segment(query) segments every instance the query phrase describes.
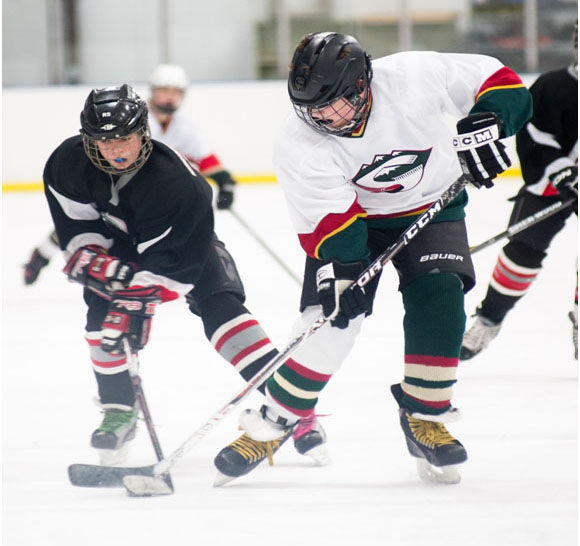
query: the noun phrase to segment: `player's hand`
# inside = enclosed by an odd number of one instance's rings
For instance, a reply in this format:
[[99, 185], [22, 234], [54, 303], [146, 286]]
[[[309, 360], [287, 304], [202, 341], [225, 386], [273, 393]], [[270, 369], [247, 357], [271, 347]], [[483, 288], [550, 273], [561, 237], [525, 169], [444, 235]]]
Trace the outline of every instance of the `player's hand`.
[[360, 315], [372, 311], [372, 302], [362, 287], [355, 285], [351, 288], [352, 283], [364, 269], [362, 262], [348, 263], [332, 262], [318, 268], [316, 279], [319, 303], [321, 304], [324, 316], [328, 318], [333, 326], [343, 329], [348, 326], [349, 321]]
[[463, 172], [470, 177], [473, 185], [478, 188], [484, 186], [489, 188], [493, 186], [493, 179], [508, 168], [511, 164], [503, 143], [499, 140], [501, 135], [501, 122], [495, 113], [481, 113], [469, 116], [458, 121], [457, 126], [458, 135], [453, 140], [453, 146], [458, 156]]
[[149, 339], [152, 318], [155, 312], [156, 306], [161, 300], [159, 287], [135, 287], [116, 291], [110, 304], [109, 309], [101, 328], [101, 347], [105, 352], [123, 353], [123, 339], [127, 339], [132, 350], [137, 351], [142, 349], [147, 343]]
[[223, 169], [210, 176], [215, 180], [215, 181], [218, 186], [218, 194], [216, 203], [217, 209], [223, 210], [230, 209], [234, 200], [234, 188], [236, 183], [228, 171]]
[[577, 198], [578, 196], [578, 170], [577, 166], [568, 166], [549, 176], [550, 181], [563, 199]]
[[119, 258], [108, 255], [104, 249], [96, 245], [89, 245], [78, 249], [69, 260], [63, 271], [71, 282], [76, 282], [100, 294], [110, 292], [128, 286], [133, 276], [135, 268], [132, 264], [122, 262]]

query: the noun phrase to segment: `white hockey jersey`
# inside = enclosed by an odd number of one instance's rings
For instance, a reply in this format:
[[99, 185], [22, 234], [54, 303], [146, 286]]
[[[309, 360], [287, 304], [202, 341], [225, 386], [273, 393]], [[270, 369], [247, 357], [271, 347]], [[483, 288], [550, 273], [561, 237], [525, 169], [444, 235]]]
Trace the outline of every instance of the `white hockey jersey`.
[[161, 142], [177, 150], [198, 168], [202, 174], [209, 174], [222, 168], [221, 164], [209, 145], [203, 138], [189, 117], [179, 109], [173, 115], [168, 126], [164, 129], [153, 114], [149, 114], [149, 122], [152, 138]]
[[371, 84], [371, 110], [365, 126], [357, 130], [361, 136], [342, 137], [318, 133], [291, 112], [276, 141], [274, 153], [274, 164], [277, 178], [285, 193], [292, 223], [306, 252], [313, 257], [320, 257], [318, 252], [324, 241], [346, 228], [359, 218], [389, 218], [422, 213], [462, 173], [452, 145], [452, 137], [456, 135], [455, 121], [469, 114], [477, 99], [490, 90], [525, 88], [518, 76], [495, 59], [487, 56], [463, 54], [443, 54], [435, 52], [404, 52], [372, 61], [373, 77]]

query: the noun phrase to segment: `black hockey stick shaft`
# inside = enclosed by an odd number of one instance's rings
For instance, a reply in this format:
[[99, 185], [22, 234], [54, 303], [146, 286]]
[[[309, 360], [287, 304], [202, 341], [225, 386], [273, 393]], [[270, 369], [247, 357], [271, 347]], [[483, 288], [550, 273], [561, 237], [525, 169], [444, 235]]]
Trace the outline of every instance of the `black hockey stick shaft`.
[[[288, 346], [248, 381], [244, 388], [209, 418], [206, 422], [187, 438], [185, 442], [165, 459], [160, 461], [154, 466], [153, 474], [158, 477], [166, 472], [195, 445], [203, 438], [228, 414], [243, 400], [260, 385], [272, 374], [310, 337], [328, 321], [327, 317], [321, 316], [305, 330], [290, 342]], [[391, 259], [414, 239], [464, 188], [470, 182], [470, 178], [464, 174], [454, 181], [432, 205], [400, 235], [398, 239], [370, 264], [353, 283], [352, 288], [356, 284], [362, 287], [369, 283]]]
[[[129, 367], [132, 385], [134, 393], [142, 413], [155, 454], [158, 461], [162, 461], [164, 457], [160, 442], [158, 437], [144, 392], [141, 379], [138, 370], [139, 366], [138, 355], [132, 351], [128, 341], [126, 338], [123, 340], [125, 353], [129, 361]], [[166, 472], [163, 476], [169, 488], [173, 491], [173, 486], [170, 474]]]
[[289, 276], [300, 286], [302, 286], [302, 281], [296, 274], [272, 249], [244, 219], [236, 210], [230, 208], [229, 211], [233, 216], [257, 242]]
[[525, 218], [509, 227], [504, 231], [485, 241], [477, 245], [470, 247], [470, 251], [472, 254], [490, 246], [506, 237], [512, 236], [526, 229], [571, 206], [577, 202], [577, 199], [573, 198], [564, 202], [558, 201], [539, 211]]

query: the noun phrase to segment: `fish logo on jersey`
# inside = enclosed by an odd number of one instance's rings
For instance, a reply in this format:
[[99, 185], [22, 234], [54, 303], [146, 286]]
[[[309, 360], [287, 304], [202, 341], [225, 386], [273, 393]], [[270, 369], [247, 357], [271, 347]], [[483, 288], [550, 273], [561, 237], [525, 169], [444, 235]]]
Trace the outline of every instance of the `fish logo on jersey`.
[[375, 193], [397, 193], [410, 190], [419, 184], [424, 174], [424, 169], [430, 155], [432, 148], [424, 150], [394, 150], [389, 154], [380, 154], [375, 156], [371, 164], [363, 164], [352, 180], [354, 184], [368, 191]]

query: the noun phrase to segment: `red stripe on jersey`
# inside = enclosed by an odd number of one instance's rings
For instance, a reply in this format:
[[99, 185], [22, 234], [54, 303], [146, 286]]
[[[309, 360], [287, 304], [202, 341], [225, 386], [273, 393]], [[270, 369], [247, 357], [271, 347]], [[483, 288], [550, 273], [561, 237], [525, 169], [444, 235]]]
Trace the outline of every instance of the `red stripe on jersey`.
[[[161, 298], [161, 302], [163, 303], [175, 300], [179, 297], [178, 293], [162, 285], [153, 285], [159, 289], [159, 297]], [[131, 289], [150, 288], [150, 286], [132, 285], [128, 288]]]
[[327, 383], [330, 379], [332, 375], [330, 374], [323, 374], [316, 372], [301, 365], [292, 359], [288, 359], [285, 364], [289, 368], [301, 376], [310, 380], [316, 381], [323, 382]]
[[98, 367], [105, 368], [113, 368], [121, 366], [126, 364], [127, 362], [126, 356], [118, 360], [110, 362], [105, 362], [99, 361], [91, 357], [91, 359], [94, 365]]
[[318, 251], [323, 242], [337, 233], [344, 230], [349, 226], [358, 218], [367, 216], [366, 212], [359, 204], [356, 197], [348, 210], [343, 213], [333, 214], [326, 215], [318, 224], [312, 233], [297, 234], [302, 247], [308, 255], [315, 258], [319, 258]]
[[232, 337], [238, 333], [250, 327], [258, 325], [258, 321], [254, 319], [250, 319], [243, 322], [233, 327], [222, 335], [218, 340], [215, 345], [215, 349], [218, 353], [223, 345]]
[[219, 160], [215, 154], [212, 154], [208, 156], [201, 159], [198, 163], [201, 174], [207, 174], [208, 171], [215, 171], [222, 168]]
[[505, 89], [525, 87], [521, 79], [514, 71], [507, 67], [503, 67], [488, 78], [485, 81], [479, 89], [475, 98], [475, 102], [485, 93], [489, 91]]
[[416, 364], [420, 364], [429, 366], [446, 367], [458, 367], [458, 358], [451, 358], [440, 356], [425, 355], [411, 354], [405, 354], [404, 359], [405, 363]]
[[252, 353], [258, 349], [266, 345], [271, 344], [270, 340], [267, 338], [265, 338], [253, 344], [248, 346], [241, 351], [231, 360], [231, 364], [234, 366], [240, 361], [248, 355]]

